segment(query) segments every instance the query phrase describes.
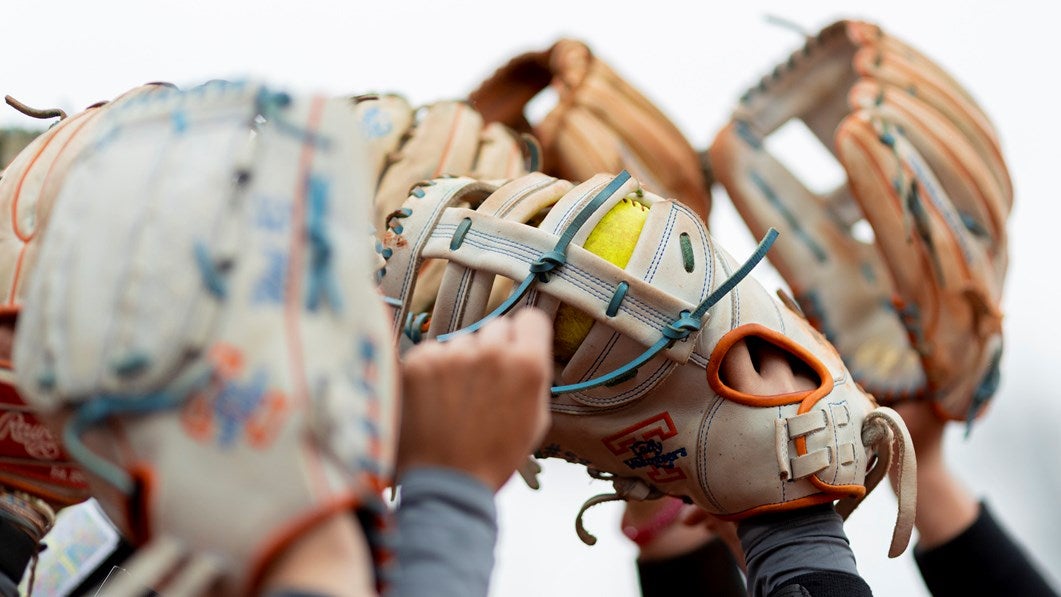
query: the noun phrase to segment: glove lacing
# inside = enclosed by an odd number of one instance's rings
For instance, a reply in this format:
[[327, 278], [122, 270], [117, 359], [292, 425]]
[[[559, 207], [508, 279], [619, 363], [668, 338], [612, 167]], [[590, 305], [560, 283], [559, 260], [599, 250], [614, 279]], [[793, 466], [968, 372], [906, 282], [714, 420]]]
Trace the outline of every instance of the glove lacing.
[[914, 523], [916, 499], [916, 464], [910, 436], [898, 412], [886, 407], [879, 407], [865, 417], [862, 428], [862, 445], [873, 448], [876, 459], [866, 476], [865, 483], [866, 492], [863, 497], [841, 499], [835, 509], [845, 520], [892, 468], [893, 462], [897, 464], [895, 479], [895, 491], [898, 503], [896, 521], [889, 550], [889, 557], [898, 557], [904, 551], [910, 540]]
[[643, 501], [662, 498], [665, 494], [654, 487], [650, 486], [640, 479], [628, 477], [620, 477], [588, 467], [587, 471], [590, 476], [596, 479], [612, 481], [614, 493], [599, 494], [588, 499], [581, 507], [576, 517], [575, 527], [578, 537], [587, 545], [595, 545], [597, 538], [586, 530], [583, 523], [583, 516], [588, 509], [596, 505], [612, 501], [629, 500]]

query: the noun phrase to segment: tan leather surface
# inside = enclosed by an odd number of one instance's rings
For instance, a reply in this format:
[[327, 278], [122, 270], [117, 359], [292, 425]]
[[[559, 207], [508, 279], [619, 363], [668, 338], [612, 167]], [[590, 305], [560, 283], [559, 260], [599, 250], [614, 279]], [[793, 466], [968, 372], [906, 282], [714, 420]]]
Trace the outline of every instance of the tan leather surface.
[[[512, 58], [470, 94], [469, 99], [488, 121], [496, 121], [532, 134], [541, 142], [544, 153], [543, 172], [578, 183], [598, 173], [628, 170], [650, 191], [686, 203], [704, 222], [708, 220], [711, 199], [696, 152], [673, 122], [640, 91], [634, 88], [582, 42], [574, 39], [560, 39], [543, 52], [531, 52]], [[554, 88], [558, 97], [556, 105], [540, 122], [529, 123], [524, 112], [527, 103], [546, 87]]]
[[[885, 404], [906, 400], [932, 400], [941, 416], [961, 421], [981, 415], [997, 378], [1002, 339], [1001, 293], [1008, 262], [1006, 224], [1012, 203], [1012, 186], [994, 127], [969, 92], [930, 59], [869, 23], [842, 20], [824, 29], [746, 94], [708, 151], [713, 172], [755, 235], [773, 226], [782, 233], [770, 257], [812, 323], [836, 345], [859, 382]], [[846, 184], [822, 195], [811, 191], [765, 148], [762, 141], [791, 119], [802, 120], [834, 155], [846, 173]], [[871, 243], [857, 239], [853, 226], [862, 219], [874, 230]]]
[[[715, 515], [734, 518], [844, 499], [856, 502], [865, 495], [867, 470], [889, 443], [902, 442], [909, 449], [909, 437], [894, 434], [863, 442], [863, 424], [878, 405], [852, 378], [835, 349], [801, 315], [782, 304], [751, 277], [744, 278], [702, 316], [699, 330], [648, 360], [630, 377], [618, 383], [553, 395], [553, 424], [538, 454], [543, 457], [559, 457], [611, 475], [620, 497], [633, 499], [662, 493], [686, 497]], [[634, 177], [622, 184], [609, 175], [597, 175], [576, 187], [536, 173], [496, 187], [469, 179], [439, 179], [422, 188], [425, 197], [411, 197], [404, 206], [412, 211], [399, 234], [388, 234], [383, 246], [392, 251], [380, 288], [400, 308], [394, 329], [401, 335], [421, 256], [450, 260], [446, 279], [440, 288], [427, 338], [468, 326], [487, 313], [487, 291], [496, 275], [521, 282], [541, 255], [550, 252], [591, 199], [599, 199], [595, 209], [574, 233], [564, 263], [533, 283], [523, 302], [554, 313], [557, 303], [576, 305], [596, 322], [569, 362], [556, 362], [557, 385], [586, 381], [624, 366], [662, 337], [663, 328], [694, 308], [729, 279], [741, 265], [713, 242], [701, 220], [688, 208], [642, 189]], [[756, 396], [730, 386], [719, 370], [733, 347], [750, 339], [769, 343], [813, 373], [814, 390]], [[650, 210], [627, 266], [621, 269], [579, 247], [603, 215], [622, 198], [644, 203]], [[912, 502], [904, 504], [895, 542], [905, 546], [912, 523]], [[620, 282], [629, 287], [611, 316], [608, 311]], [[550, 211], [536, 224], [522, 223], [546, 207]]]

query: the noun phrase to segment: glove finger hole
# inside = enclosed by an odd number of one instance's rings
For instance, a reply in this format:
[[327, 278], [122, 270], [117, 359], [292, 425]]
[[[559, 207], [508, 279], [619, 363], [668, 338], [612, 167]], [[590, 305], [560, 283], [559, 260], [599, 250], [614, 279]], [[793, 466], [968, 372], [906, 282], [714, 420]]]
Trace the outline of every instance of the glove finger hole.
[[712, 364], [708, 370], [708, 380], [713, 389], [721, 396], [741, 403], [759, 406], [768, 406], [798, 402], [808, 395], [820, 390], [828, 374], [823, 364], [799, 346], [789, 346], [790, 342], [775, 332], [759, 326], [745, 326], [736, 330], [721, 339], [711, 357]]

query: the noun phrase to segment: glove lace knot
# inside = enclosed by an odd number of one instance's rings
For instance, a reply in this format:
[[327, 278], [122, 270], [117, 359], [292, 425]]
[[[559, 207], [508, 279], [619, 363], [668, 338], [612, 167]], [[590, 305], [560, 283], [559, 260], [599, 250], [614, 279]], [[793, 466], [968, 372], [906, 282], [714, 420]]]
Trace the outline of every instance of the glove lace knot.
[[415, 344], [420, 343], [429, 329], [431, 318], [431, 314], [427, 312], [421, 312], [416, 314], [410, 313], [407, 315], [404, 327], [402, 332]]
[[531, 264], [529, 269], [531, 273], [535, 275], [538, 281], [544, 283], [548, 282], [552, 271], [566, 263], [566, 254], [562, 251], [555, 250], [544, 253], [540, 256], [538, 260]]

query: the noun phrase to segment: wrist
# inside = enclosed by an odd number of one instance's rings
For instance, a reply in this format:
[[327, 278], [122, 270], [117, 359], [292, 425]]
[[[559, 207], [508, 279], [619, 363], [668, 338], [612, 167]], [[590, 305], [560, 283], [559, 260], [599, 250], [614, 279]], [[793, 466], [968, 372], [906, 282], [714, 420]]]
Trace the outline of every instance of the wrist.
[[945, 469], [936, 474], [922, 478], [919, 473], [917, 509], [915, 523], [919, 536], [918, 549], [930, 549], [948, 542], [970, 527], [978, 517], [980, 510], [979, 502], [952, 476]]

